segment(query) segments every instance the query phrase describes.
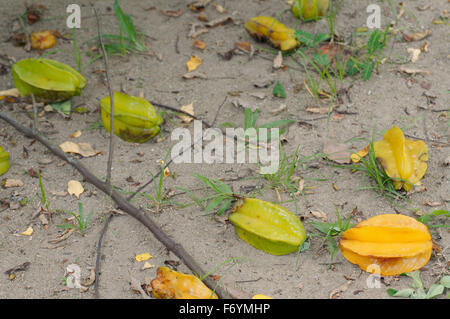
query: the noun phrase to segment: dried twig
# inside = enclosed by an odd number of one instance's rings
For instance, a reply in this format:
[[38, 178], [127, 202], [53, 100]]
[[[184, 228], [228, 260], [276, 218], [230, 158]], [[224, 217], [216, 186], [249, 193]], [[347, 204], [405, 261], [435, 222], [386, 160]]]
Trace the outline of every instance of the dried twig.
[[106, 184], [111, 185], [111, 174], [113, 157], [114, 143], [114, 100], [112, 88], [110, 79], [109, 75], [108, 58], [104, 45], [101, 32], [100, 21], [95, 7], [91, 4], [97, 23], [98, 36], [104, 60], [105, 70], [105, 74], [109, 92], [110, 98], [110, 127], [109, 148], [107, 165]]
[[95, 297], [97, 299], [99, 299], [100, 295], [99, 294], [99, 288], [98, 290], [99, 284], [100, 263], [101, 253], [101, 248], [103, 237], [107, 229], [110, 222], [114, 216], [115, 215], [111, 213], [106, 220], [101, 232], [100, 235], [97, 245], [97, 253], [95, 269], [95, 287], [94, 285]]

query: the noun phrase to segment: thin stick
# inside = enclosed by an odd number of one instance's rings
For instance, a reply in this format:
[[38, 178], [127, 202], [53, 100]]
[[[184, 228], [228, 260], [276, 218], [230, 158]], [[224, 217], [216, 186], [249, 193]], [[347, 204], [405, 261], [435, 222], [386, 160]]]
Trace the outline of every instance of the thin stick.
[[[92, 173], [81, 163], [65, 153], [58, 147], [54, 145], [45, 137], [41, 135], [32, 133], [33, 131], [23, 126], [3, 112], [0, 112], [0, 118], [12, 126], [27, 137], [34, 138], [42, 144], [54, 154], [74, 167], [85, 179], [89, 183], [90, 183], [109, 196], [117, 204], [118, 208], [122, 210], [140, 222], [150, 230], [157, 240], [159, 240], [166, 248], [174, 253], [177, 257], [181, 259], [190, 270], [201, 278], [206, 273], [202, 268], [184, 248], [183, 246], [173, 240], [160, 229], [148, 216], [133, 205], [118, 193], [113, 186], [104, 182]], [[210, 289], [215, 291], [220, 298], [231, 298], [226, 290], [220, 286], [218, 288], [216, 282], [207, 276], [203, 281]]]
[[97, 23], [98, 35], [101, 47], [104, 60], [106, 80], [107, 81], [110, 99], [110, 127], [109, 148], [107, 165], [106, 184], [111, 185], [111, 174], [113, 157], [114, 145], [114, 98], [109, 75], [108, 60], [107, 54], [104, 45], [101, 32], [100, 21], [95, 7], [91, 4], [93, 10], [96, 18]]
[[101, 248], [103, 237], [107, 229], [110, 222], [114, 216], [115, 215], [111, 213], [106, 220], [102, 230], [101, 231], [99, 239], [97, 245], [97, 253], [95, 269], [95, 284], [94, 288], [95, 294], [95, 298], [98, 299], [100, 298], [99, 291], [99, 282], [100, 264], [101, 252]]
[[38, 124], [37, 113], [37, 109], [35, 97], [33, 93], [31, 93], [32, 102], [33, 112], [33, 133], [36, 134], [38, 133]]

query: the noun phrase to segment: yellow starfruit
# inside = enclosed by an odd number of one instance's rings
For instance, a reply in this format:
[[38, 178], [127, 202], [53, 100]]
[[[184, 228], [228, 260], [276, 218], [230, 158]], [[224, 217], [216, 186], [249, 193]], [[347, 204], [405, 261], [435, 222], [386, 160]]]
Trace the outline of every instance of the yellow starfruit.
[[22, 97], [28, 96], [33, 93], [37, 101], [46, 103], [55, 102], [59, 102], [67, 100], [76, 95], [80, 95], [82, 90], [85, 86], [86, 82], [83, 76], [78, 72], [66, 64], [50, 59], [38, 58], [36, 59], [25, 59], [15, 63], [12, 67], [12, 74], [15, 86]]
[[0, 146], [0, 175], [2, 175], [8, 171], [10, 167], [9, 157], [9, 153], [5, 151], [4, 151], [3, 147]]
[[394, 185], [396, 189], [404, 188], [408, 192], [412, 186], [422, 179], [425, 174], [427, 169], [428, 151], [427, 145], [422, 140], [412, 140], [406, 139], [401, 129], [395, 126], [386, 131], [383, 140], [374, 142], [374, 146], [375, 156], [388, 176], [394, 179]]
[[218, 299], [218, 296], [210, 289], [198, 278], [192, 275], [186, 274], [172, 270], [167, 267], [159, 267], [157, 271], [157, 277], [151, 281], [152, 294], [158, 299]]
[[256, 248], [273, 255], [282, 255], [291, 253], [297, 251], [306, 238], [306, 232], [299, 218], [285, 208], [275, 204], [257, 199], [251, 198], [245, 198], [237, 203], [229, 217], [230, 222], [235, 226], [236, 234], [243, 240]]
[[[113, 92], [114, 106], [114, 133], [122, 139], [129, 142], [142, 143], [150, 139], [159, 133], [163, 118], [157, 112], [152, 104], [143, 98], [132, 96], [119, 92]], [[110, 132], [110, 96], [107, 96], [100, 101], [101, 109], [101, 117], [106, 131]]]
[[301, 18], [304, 22], [305, 21], [317, 20], [325, 15], [328, 9], [329, 5], [329, 0], [294, 0], [294, 3], [292, 7], [292, 12], [297, 18]]
[[245, 27], [246, 31], [253, 37], [260, 41], [268, 40], [274, 47], [278, 48], [283, 51], [285, 51], [293, 49], [299, 45], [299, 43], [295, 37], [295, 30], [287, 27], [274, 18], [265, 16], [258, 16], [252, 18], [246, 22]]

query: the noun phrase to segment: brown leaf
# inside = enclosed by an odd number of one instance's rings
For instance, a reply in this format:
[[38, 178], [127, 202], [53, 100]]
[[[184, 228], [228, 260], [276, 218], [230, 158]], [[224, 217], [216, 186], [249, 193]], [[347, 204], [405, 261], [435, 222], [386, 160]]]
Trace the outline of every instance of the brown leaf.
[[162, 11], [161, 9], [161, 13], [166, 16], [173, 17], [177, 17], [179, 16], [184, 12], [180, 9], [176, 10], [170, 10]]
[[197, 78], [202, 79], [206, 79], [208, 78], [206, 74], [202, 72], [198, 71], [191, 71], [193, 72], [189, 72], [183, 75], [182, 78], [187, 79], [192, 79]]
[[341, 296], [340, 294], [343, 292], [345, 292], [353, 282], [353, 280], [346, 280], [348, 281], [337, 288], [333, 290], [332, 291], [330, 294], [329, 299], [335, 299]]
[[0, 97], [10, 96], [13, 97], [19, 97], [20, 94], [17, 88], [11, 88], [13, 89], [4, 90], [0, 91]]
[[403, 65], [398, 68], [398, 71], [403, 72], [409, 74], [423, 74], [430, 75], [432, 72], [428, 70], [419, 69], [409, 68]]
[[222, 6], [221, 5], [216, 3], [217, 2], [213, 2], [212, 4], [216, 9], [219, 13], [224, 14], [222, 13], [226, 13], [226, 9]]
[[102, 153], [102, 151], [95, 151], [89, 143], [76, 143], [69, 141], [67, 141], [63, 143], [58, 146], [66, 153], [75, 153], [80, 155], [84, 157], [90, 157]]
[[[190, 113], [188, 114], [194, 115], [194, 111], [193, 102], [187, 105], [182, 106], [180, 109], [185, 112]], [[180, 116], [183, 123], [191, 123], [193, 120], [193, 118], [187, 115], [182, 115]]]
[[90, 271], [90, 275], [88, 279], [83, 283], [82, 284], [83, 286], [88, 287], [92, 285], [95, 281], [96, 277], [95, 268], [91, 268]]
[[203, 41], [199, 40], [194, 40], [193, 42], [193, 46], [201, 50], [204, 50], [206, 48], [206, 44]]
[[71, 236], [75, 230], [75, 228], [70, 228], [63, 231], [63, 232], [54, 239], [52, 240], [47, 241], [52, 244], [56, 244], [60, 242], [65, 240]]
[[324, 222], [328, 222], [328, 218], [326, 213], [318, 211], [311, 211], [308, 213], [315, 217], [323, 221]]
[[283, 59], [282, 52], [280, 51], [278, 51], [278, 53], [273, 62], [273, 68], [276, 69], [280, 69], [283, 65]]
[[335, 142], [331, 140], [326, 140], [324, 143], [323, 152], [328, 155], [327, 156], [329, 160], [336, 162], [340, 164], [345, 164], [350, 162], [350, 158], [351, 154], [347, 149], [347, 145]]
[[432, 30], [430, 29], [428, 29], [422, 32], [417, 32], [410, 34], [406, 34], [402, 33], [403, 38], [408, 42], [415, 41], [419, 41], [427, 37], [432, 34]]
[[327, 113], [332, 112], [332, 107], [331, 109], [328, 107], [308, 107], [304, 110], [311, 113], [322, 114], [329, 114]]
[[11, 179], [7, 178], [6, 180], [2, 181], [2, 184], [4, 188], [21, 187], [24, 185], [22, 181], [18, 179]]
[[78, 199], [80, 196], [84, 191], [84, 189], [80, 182], [75, 180], [72, 180], [68, 182], [68, 186], [67, 191], [70, 195], [75, 195]]
[[205, 26], [211, 28], [228, 23], [233, 21], [233, 20], [230, 16], [226, 16], [224, 17], [218, 18], [209, 22], [205, 24]]
[[425, 200], [423, 204], [427, 206], [433, 207], [442, 206], [443, 204], [442, 200], [441, 202], [432, 202], [428, 200]]

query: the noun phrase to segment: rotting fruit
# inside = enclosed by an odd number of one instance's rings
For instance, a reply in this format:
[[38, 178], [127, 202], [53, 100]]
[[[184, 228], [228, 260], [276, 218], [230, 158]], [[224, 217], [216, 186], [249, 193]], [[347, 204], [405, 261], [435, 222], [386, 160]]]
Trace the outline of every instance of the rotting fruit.
[[396, 189], [404, 188], [408, 192], [413, 185], [420, 181], [425, 174], [427, 169], [428, 153], [427, 145], [423, 141], [419, 140], [415, 141], [406, 139], [401, 129], [395, 126], [386, 131], [383, 140], [374, 142], [374, 146], [375, 156], [388, 176], [394, 180], [393, 183]]
[[28, 96], [33, 93], [37, 101], [47, 103], [64, 101], [81, 94], [82, 89], [85, 87], [86, 82], [83, 76], [71, 67], [63, 63], [50, 59], [39, 58], [35, 59], [25, 59], [15, 63], [12, 67], [12, 74], [15, 86], [22, 97]]
[[340, 248], [343, 255], [350, 262], [356, 264], [365, 271], [385, 276], [393, 276], [398, 275], [404, 272], [409, 272], [420, 269], [429, 261], [432, 251], [432, 243], [430, 234], [426, 225], [409, 216], [398, 214], [383, 214], [368, 219], [357, 224], [357, 225], [343, 233], [340, 240]]
[[[143, 98], [132, 96], [119, 92], [113, 92], [114, 106], [114, 133], [122, 139], [129, 142], [142, 143], [150, 139], [159, 133], [163, 119], [157, 112], [152, 104]], [[106, 131], [110, 132], [110, 96], [107, 96], [100, 101], [101, 107], [101, 118]]]
[[3, 147], [0, 146], [0, 175], [2, 175], [8, 171], [10, 167], [9, 157], [10, 157], [9, 153], [5, 151], [4, 151]]
[[315, 21], [319, 19], [325, 15], [328, 9], [329, 5], [329, 0], [294, 0], [294, 3], [292, 7], [292, 11], [294, 15], [298, 18], [300, 18], [304, 21]]
[[274, 18], [265, 16], [258, 16], [252, 18], [246, 22], [245, 27], [246, 31], [253, 37], [260, 41], [264, 41], [268, 40], [274, 47], [278, 48], [283, 51], [291, 50], [298, 46], [299, 44], [295, 37], [295, 30], [287, 27]]
[[273, 255], [282, 255], [291, 253], [297, 251], [306, 238], [306, 232], [299, 218], [291, 212], [281, 206], [268, 202], [252, 198], [245, 198], [238, 201], [229, 217], [229, 219], [235, 227], [236, 234], [243, 240], [256, 248]]
[[218, 296], [211, 290], [197, 277], [172, 270], [167, 267], [159, 267], [157, 271], [157, 277], [151, 281], [152, 292], [156, 299], [218, 299]]

